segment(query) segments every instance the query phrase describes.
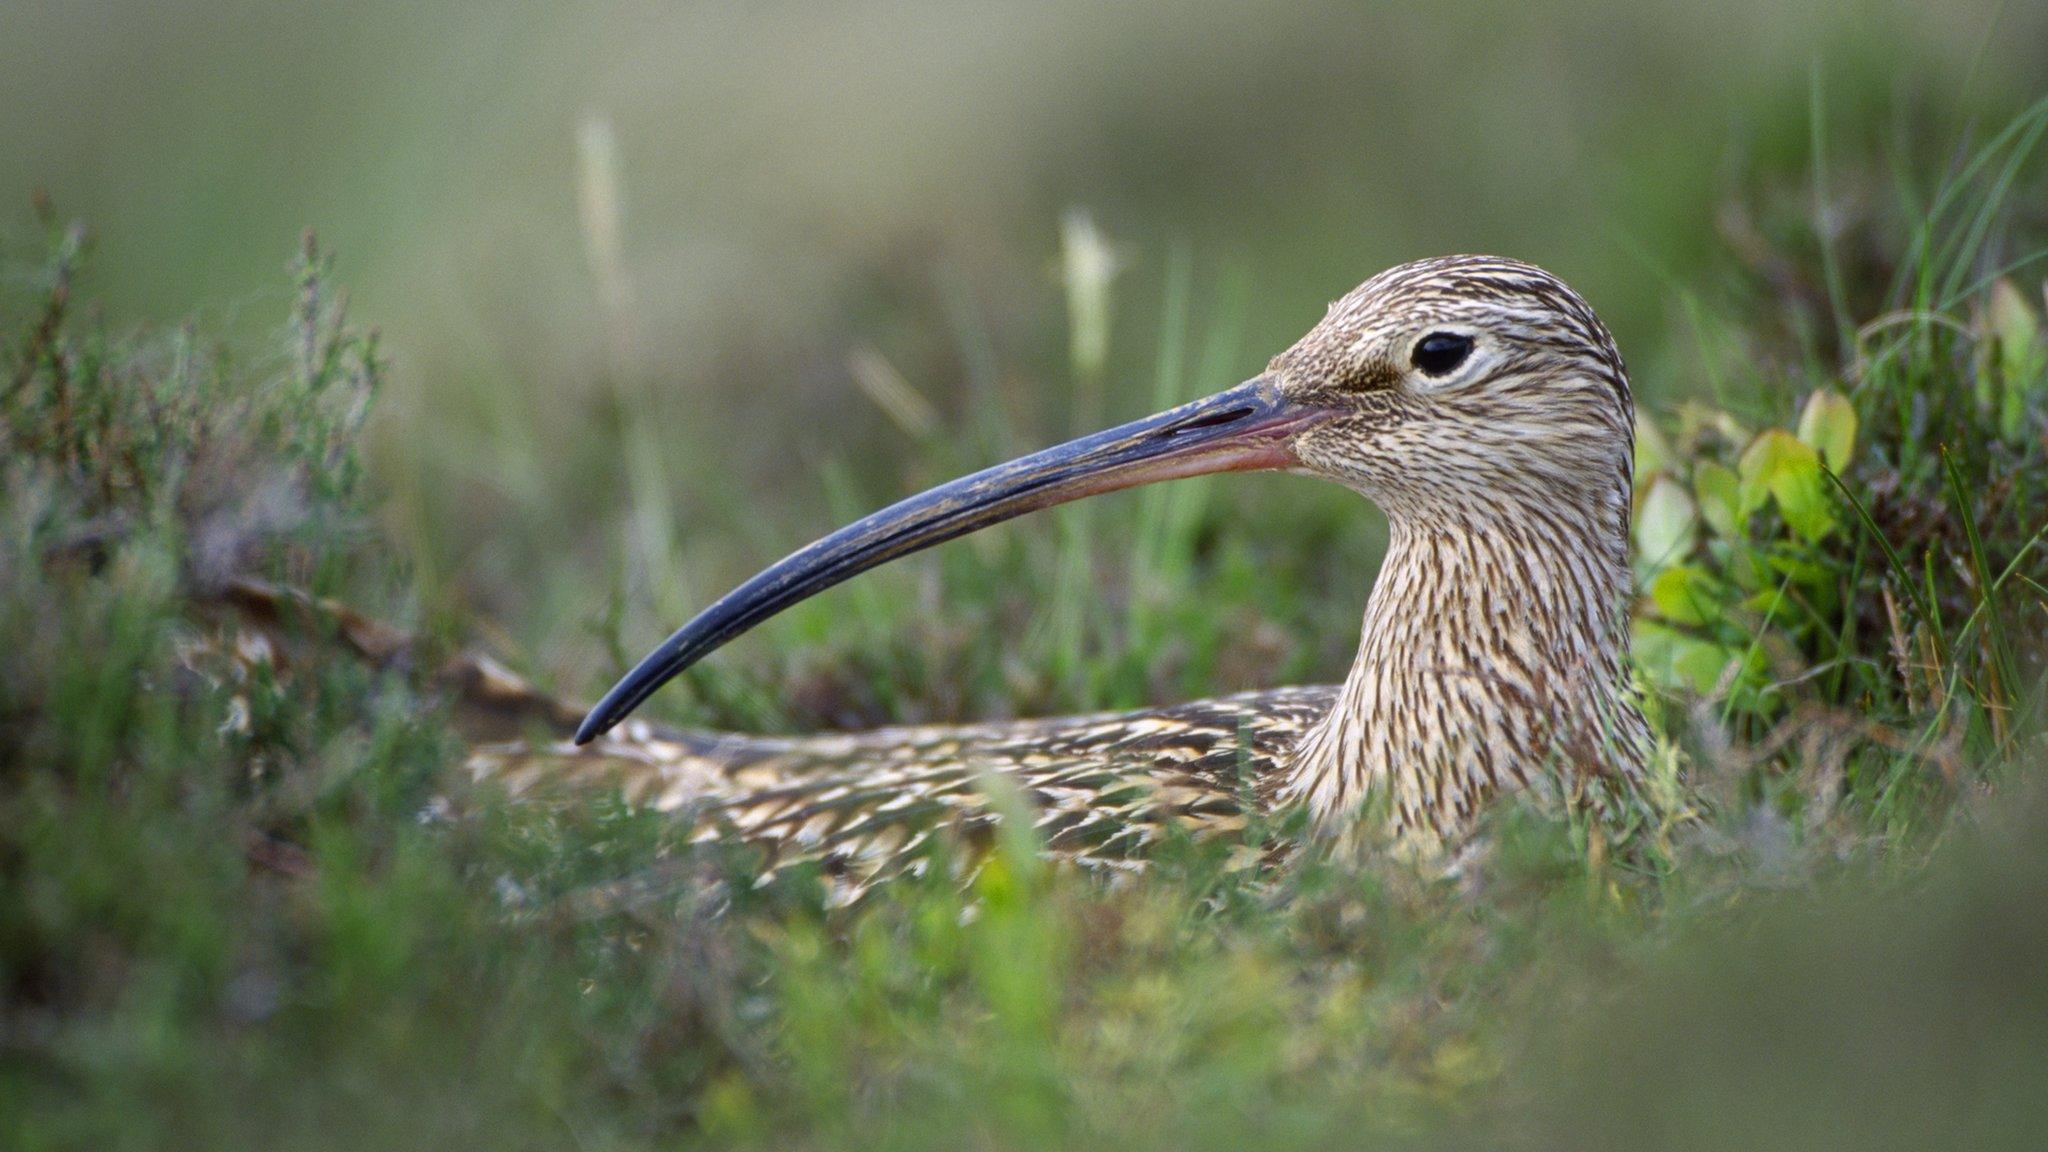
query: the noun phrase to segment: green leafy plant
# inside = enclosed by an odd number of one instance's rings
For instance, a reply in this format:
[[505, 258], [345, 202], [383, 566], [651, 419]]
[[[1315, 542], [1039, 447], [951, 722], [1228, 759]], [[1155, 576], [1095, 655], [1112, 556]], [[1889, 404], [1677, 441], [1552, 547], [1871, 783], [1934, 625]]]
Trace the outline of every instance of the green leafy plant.
[[[1995, 244], [2009, 174], [2028, 161], [2048, 112], [2041, 104], [1992, 141], [1936, 196], [1929, 216], [1904, 229], [1888, 290], [1898, 306], [1851, 329], [1834, 365], [1812, 351], [1773, 363], [1762, 340], [1751, 346], [1761, 365], [1748, 414], [1695, 400], [1639, 425], [1635, 530], [1642, 601], [1634, 635], [1645, 682], [1666, 698], [1714, 701], [1710, 723], [1769, 749], [1774, 760], [1817, 727], [1848, 733], [1848, 790], [1882, 809], [1909, 782], [1946, 789], [1963, 748], [1976, 760], [2000, 761], [2023, 748], [2021, 720], [2039, 695], [2048, 604], [2040, 509], [2048, 474], [2048, 345], [2033, 299], [2042, 286], [2018, 270], [2036, 254], [2021, 239]], [[1974, 279], [1948, 260], [1991, 271]]]

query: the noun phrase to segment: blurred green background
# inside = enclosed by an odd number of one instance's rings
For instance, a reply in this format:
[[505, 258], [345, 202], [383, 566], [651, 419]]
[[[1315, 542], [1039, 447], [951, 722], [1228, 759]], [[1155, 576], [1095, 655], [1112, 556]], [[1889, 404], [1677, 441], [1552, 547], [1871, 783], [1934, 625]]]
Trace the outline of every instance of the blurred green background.
[[[0, 29], [0, 179], [25, 223], [30, 187], [93, 228], [100, 254], [95, 291], [121, 320], [201, 315], [213, 330], [273, 326], [287, 304], [280, 269], [309, 225], [335, 253], [358, 320], [380, 327], [397, 368], [374, 444], [390, 515], [429, 595], [508, 623], [545, 678], [582, 688], [606, 672], [589, 632], [594, 588], [620, 584], [625, 635], [637, 642], [826, 523], [1019, 443], [981, 444], [966, 429], [1000, 427], [1017, 442], [1051, 440], [1076, 425], [1058, 263], [1061, 214], [1085, 208], [1120, 260], [1102, 415], [1149, 409], [1164, 279], [1177, 251], [1190, 260], [1195, 336], [1227, 322], [1233, 337], [1210, 348], [1218, 380], [1250, 373], [1319, 317], [1324, 303], [1391, 262], [1463, 249], [1502, 252], [1542, 262], [1580, 287], [1610, 320], [1651, 402], [1688, 387], [1686, 318], [1675, 285], [1698, 286], [1723, 242], [1721, 209], [1741, 181], [1804, 165], [1817, 123], [1859, 151], [1933, 146], [1914, 127], [2003, 120], [2048, 68], [2048, 6], [2035, 3], [1458, 3], [1401, 6], [1312, 3], [445, 4], [60, 1], [9, 5]], [[958, 453], [919, 449], [855, 383], [856, 353], [928, 398]], [[1280, 480], [1232, 481], [1234, 500], [1352, 516], [1351, 498]], [[1349, 639], [1311, 657], [1312, 673], [1340, 671]], [[1339, 633], [1357, 611], [1354, 594], [1330, 617]], [[1374, 558], [1370, 531], [1340, 545]]]

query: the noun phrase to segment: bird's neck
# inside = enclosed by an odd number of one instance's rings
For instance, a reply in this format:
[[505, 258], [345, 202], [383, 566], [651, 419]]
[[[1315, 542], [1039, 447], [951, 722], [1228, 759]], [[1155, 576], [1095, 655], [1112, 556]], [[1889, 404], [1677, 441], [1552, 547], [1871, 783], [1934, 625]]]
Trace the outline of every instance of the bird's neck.
[[1461, 830], [1488, 795], [1524, 788], [1563, 794], [1579, 774], [1636, 776], [1645, 753], [1647, 731], [1629, 688], [1626, 613], [1629, 588], [1623, 494], [1586, 501], [1585, 509], [1506, 507], [1395, 515], [1389, 550], [1367, 605], [1358, 656], [1331, 712], [1296, 746], [1284, 791], [1286, 798], [1307, 803], [1319, 824], [1366, 811], [1383, 812], [1394, 834], [1440, 840]]

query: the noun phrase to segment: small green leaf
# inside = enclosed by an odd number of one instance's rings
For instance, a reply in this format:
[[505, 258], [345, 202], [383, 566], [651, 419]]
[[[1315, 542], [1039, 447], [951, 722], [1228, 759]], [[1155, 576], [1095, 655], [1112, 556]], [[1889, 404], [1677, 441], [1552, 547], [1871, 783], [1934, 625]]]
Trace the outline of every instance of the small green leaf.
[[1745, 518], [1760, 510], [1768, 503], [1770, 495], [1770, 480], [1775, 464], [1773, 435], [1783, 435], [1766, 432], [1755, 439], [1744, 452], [1738, 463], [1738, 514]]
[[[1984, 322], [1993, 348], [1990, 359], [1996, 365], [1998, 418], [2001, 438], [2014, 441], [2023, 434], [2027, 399], [2048, 375], [2048, 341], [2043, 340], [2042, 323], [2018, 288], [2007, 278], [1994, 282]], [[1982, 379], [1981, 365], [1978, 390], [1982, 402], [1988, 381]]]
[[1986, 324], [1990, 332], [1999, 342], [2004, 361], [2002, 367], [2010, 367], [2016, 358], [2024, 356], [2041, 337], [2042, 324], [2024, 295], [2009, 278], [2002, 278], [1993, 283], [1987, 311]]
[[1809, 541], [1818, 541], [1825, 538], [1835, 527], [1835, 510], [1822, 478], [1817, 468], [1797, 476], [1788, 474], [1781, 477], [1781, 482], [1774, 486], [1774, 493], [1787, 523], [1799, 536]]
[[1813, 392], [1803, 409], [1798, 426], [1798, 439], [1821, 454], [1829, 469], [1839, 475], [1845, 470], [1852, 457], [1858, 430], [1858, 415], [1850, 401], [1838, 391], [1824, 387]]
[[1724, 539], [1733, 539], [1742, 534], [1744, 516], [1740, 506], [1739, 483], [1735, 473], [1721, 464], [1711, 461], [1703, 461], [1695, 466], [1693, 473], [1695, 498], [1702, 517], [1715, 534]]
[[1745, 514], [1762, 506], [1767, 498], [1774, 498], [1785, 520], [1795, 533], [1806, 540], [1819, 540], [1832, 530], [1835, 522], [1834, 508], [1817, 451], [1783, 430], [1773, 429], [1762, 432], [1744, 453], [1739, 463], [1739, 503]]
[[1652, 482], [1638, 509], [1634, 531], [1640, 562], [1645, 572], [1653, 572], [1669, 564], [1682, 560], [1690, 553], [1699, 517], [1692, 499], [1678, 482], [1667, 476], [1661, 476]]
[[1719, 617], [1723, 585], [1703, 569], [1689, 565], [1677, 565], [1660, 572], [1650, 585], [1649, 594], [1652, 605], [1660, 616], [1674, 623], [1685, 625], [1701, 625]]
[[1704, 695], [1715, 691], [1730, 668], [1742, 659], [1738, 653], [1721, 645], [1689, 635], [1662, 624], [1638, 620], [1633, 625], [1633, 647], [1637, 665], [1652, 684], [1665, 689], [1685, 691]]

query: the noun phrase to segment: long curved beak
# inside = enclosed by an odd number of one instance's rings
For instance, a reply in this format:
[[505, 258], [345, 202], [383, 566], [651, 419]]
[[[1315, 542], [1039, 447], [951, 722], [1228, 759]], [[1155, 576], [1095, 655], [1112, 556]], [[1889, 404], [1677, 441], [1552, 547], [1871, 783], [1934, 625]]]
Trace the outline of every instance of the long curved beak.
[[1204, 399], [1032, 454], [935, 487], [838, 530], [765, 569], [688, 622], [617, 683], [581, 722], [574, 740], [583, 745], [609, 730], [667, 681], [731, 639], [797, 603], [875, 566], [1025, 513], [1095, 495], [1160, 481], [1217, 472], [1292, 468], [1300, 463], [1292, 448], [1296, 435], [1338, 413], [1286, 399], [1272, 380], [1261, 377]]

